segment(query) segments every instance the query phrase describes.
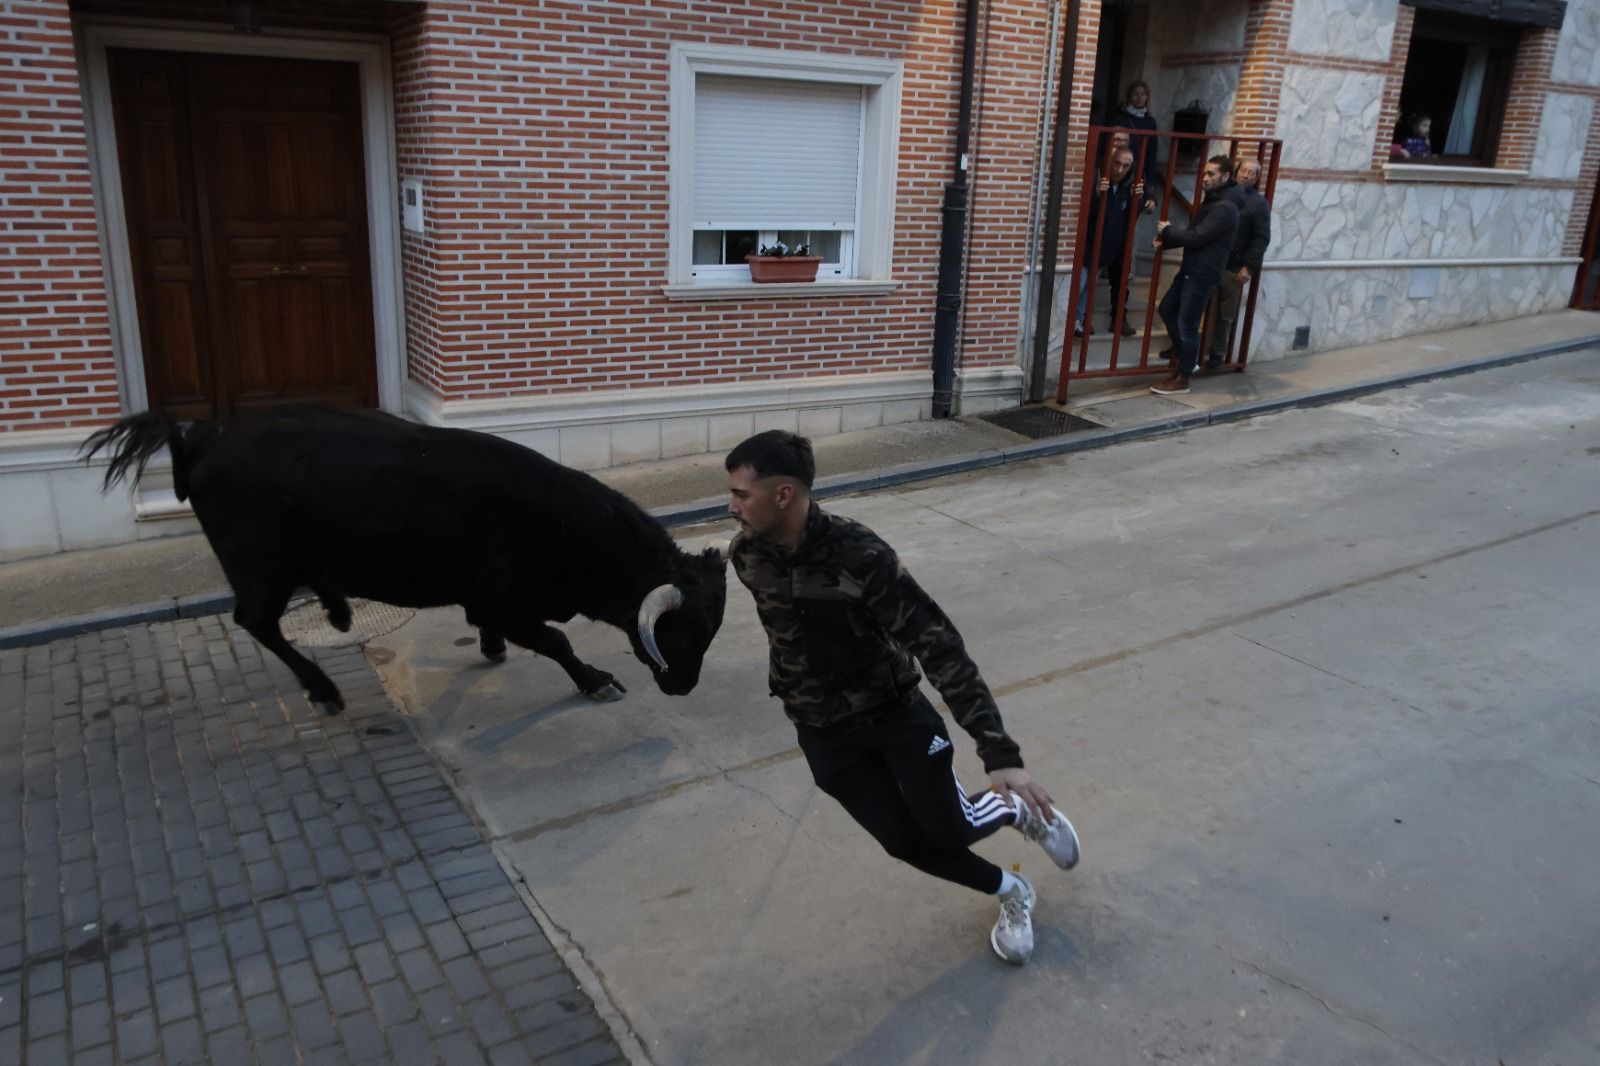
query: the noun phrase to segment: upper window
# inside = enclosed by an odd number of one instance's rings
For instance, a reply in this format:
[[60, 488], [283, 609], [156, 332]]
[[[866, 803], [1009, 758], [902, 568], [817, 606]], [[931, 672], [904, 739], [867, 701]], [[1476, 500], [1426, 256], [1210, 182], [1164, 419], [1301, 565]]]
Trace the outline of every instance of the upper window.
[[1508, 23], [1421, 9], [1416, 14], [1401, 90], [1399, 122], [1391, 142], [1390, 161], [1494, 166], [1519, 38], [1518, 27]]
[[803, 245], [822, 258], [817, 281], [887, 278], [892, 224], [895, 122], [900, 68], [894, 62], [762, 49], [677, 45], [673, 50], [671, 282], [682, 284], [739, 284], [751, 281], [745, 257], [770, 244]]

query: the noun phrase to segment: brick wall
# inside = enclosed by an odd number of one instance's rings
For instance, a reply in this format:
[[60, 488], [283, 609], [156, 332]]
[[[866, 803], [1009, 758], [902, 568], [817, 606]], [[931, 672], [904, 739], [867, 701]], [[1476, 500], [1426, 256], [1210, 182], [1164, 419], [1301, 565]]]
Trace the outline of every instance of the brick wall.
[[[943, 184], [951, 171], [959, 82], [963, 2], [752, 0], [669, 6], [617, 0], [530, 5], [514, 0], [437, 0], [424, 4], [275, 0], [263, 10], [266, 30], [287, 27], [385, 34], [392, 46], [399, 171], [424, 181], [429, 229], [401, 238], [410, 378], [438, 395], [455, 399], [567, 393], [645, 384], [700, 384], [929, 367]], [[888, 296], [700, 302], [665, 299], [668, 213], [668, 47], [677, 41], [894, 57], [904, 62], [893, 276], [901, 288]], [[61, 0], [6, 5], [0, 60], [31, 84], [7, 93], [5, 221], [12, 236], [0, 259], [0, 298], [27, 311], [1, 319], [0, 426], [61, 426], [99, 422], [118, 413], [117, 393], [68, 6]], [[971, 235], [961, 357], [967, 367], [1014, 360], [1042, 105], [1054, 103], [1054, 88], [1043, 84], [1048, 6], [1039, 0], [993, 0], [984, 7], [980, 100], [974, 116]], [[76, 0], [70, 14], [178, 20], [227, 27], [226, 14], [214, 0]], [[1079, 40], [1078, 126], [1085, 122], [1099, 4], [1089, 2]]]
[[1278, 105], [1286, 66], [1293, 0], [1251, 0], [1247, 16], [1244, 53], [1241, 59], [1241, 72], [1233, 113], [1232, 132], [1241, 136], [1275, 137]]
[[1389, 160], [1394, 133], [1400, 121], [1399, 107], [1405, 67], [1408, 58], [1415, 19], [1415, 9], [1403, 4], [1398, 7], [1390, 57], [1382, 73], [1385, 78], [1372, 163], [1374, 171], [1379, 171]]
[[65, 0], [9, 0], [0, 7], [0, 432], [60, 429], [117, 414], [118, 394], [95, 217], [86, 136], [68, 7]]
[[[459, 0], [429, 4], [413, 37], [396, 44], [402, 79], [401, 170], [426, 180], [430, 232], [424, 240], [406, 240], [412, 376], [446, 398], [482, 398], [611, 389], [625, 386], [748, 381], [880, 370], [925, 370], [929, 365], [943, 185], [951, 169], [959, 83], [962, 8], [958, 0], [919, 4], [885, 0], [807, 4], [774, 0], [664, 7], [616, 0], [547, 5], [535, 15], [518, 3]], [[676, 42], [752, 45], [902, 59], [905, 64], [893, 276], [902, 286], [891, 296], [670, 302], [660, 291], [668, 267], [668, 48]], [[972, 288], [965, 315], [964, 364], [1000, 363], [1013, 357], [1018, 309], [1023, 247], [1018, 217], [1031, 188], [1030, 148], [1044, 48], [1037, 39], [1042, 4], [999, 0], [987, 12], [988, 87], [974, 137]], [[429, 321], [416, 322], [417, 309], [429, 306]], [[780, 157], [789, 145], [758, 148]]]
[[1559, 33], [1556, 29], [1530, 28], [1522, 30], [1515, 58], [1496, 156], [1496, 168], [1524, 170], [1531, 165], [1546, 98], [1550, 90], [1551, 74]]

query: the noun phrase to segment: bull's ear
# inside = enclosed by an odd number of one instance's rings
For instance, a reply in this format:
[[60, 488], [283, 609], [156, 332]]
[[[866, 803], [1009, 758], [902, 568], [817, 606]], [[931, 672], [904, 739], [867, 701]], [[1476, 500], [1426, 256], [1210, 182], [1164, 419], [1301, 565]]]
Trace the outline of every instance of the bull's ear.
[[726, 563], [729, 557], [732, 541], [725, 539], [711, 542], [706, 548], [704, 554], [708, 557], [714, 556], [720, 563]]

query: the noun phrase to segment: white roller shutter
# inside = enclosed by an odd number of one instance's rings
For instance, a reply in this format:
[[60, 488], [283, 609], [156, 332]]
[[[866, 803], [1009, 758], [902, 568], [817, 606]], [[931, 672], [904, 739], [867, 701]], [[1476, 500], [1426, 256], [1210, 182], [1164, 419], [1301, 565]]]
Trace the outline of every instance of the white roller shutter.
[[693, 211], [694, 227], [730, 230], [818, 229], [853, 229], [855, 221], [860, 164], [863, 87], [807, 81], [700, 74], [696, 76], [694, 133]]

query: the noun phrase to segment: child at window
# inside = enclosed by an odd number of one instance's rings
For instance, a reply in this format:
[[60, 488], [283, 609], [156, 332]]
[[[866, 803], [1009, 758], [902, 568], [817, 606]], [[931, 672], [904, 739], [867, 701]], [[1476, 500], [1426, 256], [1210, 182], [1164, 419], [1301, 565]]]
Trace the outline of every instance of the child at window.
[[1391, 159], [1430, 158], [1432, 154], [1429, 136], [1431, 129], [1431, 118], [1425, 114], [1414, 116], [1410, 124], [1411, 136], [1407, 137], [1400, 143], [1391, 145]]

